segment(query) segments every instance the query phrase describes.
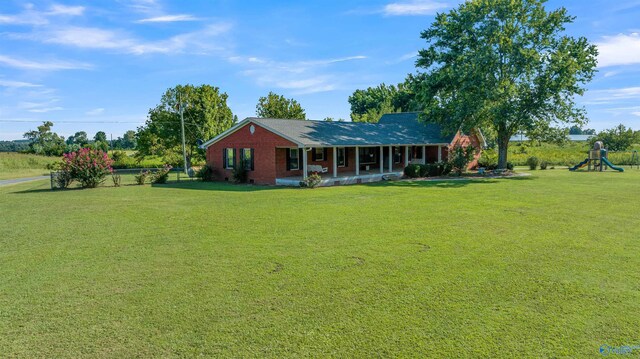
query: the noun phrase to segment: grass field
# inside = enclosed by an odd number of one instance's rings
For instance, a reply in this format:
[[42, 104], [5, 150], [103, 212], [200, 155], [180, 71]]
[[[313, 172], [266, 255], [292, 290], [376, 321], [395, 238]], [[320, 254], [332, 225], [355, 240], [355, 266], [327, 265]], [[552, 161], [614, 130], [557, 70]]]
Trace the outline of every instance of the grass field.
[[640, 345], [640, 203], [637, 196], [640, 180], [640, 172], [572, 173], [559, 169], [534, 172], [531, 177], [472, 181], [428, 182], [400, 182], [303, 190], [193, 182], [155, 186], [128, 186], [87, 190], [49, 191], [47, 181], [0, 187], [0, 352], [2, 357], [183, 357], [187, 356], [294, 357], [596, 357], [602, 345]]
[[39, 176], [48, 174], [49, 172], [47, 165], [58, 161], [61, 159], [54, 157], [49, 157], [36, 155], [11, 152], [0, 152], [0, 180], [18, 178]]
[[[509, 149], [508, 160], [518, 166], [526, 166], [528, 157], [535, 156], [540, 160], [548, 162], [549, 165], [564, 166], [572, 166], [582, 161], [588, 156], [588, 152], [591, 147], [587, 143], [581, 142], [574, 142], [560, 146], [553, 144], [544, 143], [539, 145], [532, 145], [528, 143], [511, 143]], [[635, 145], [625, 151], [610, 151], [607, 156], [611, 162], [617, 165], [632, 165], [633, 151], [640, 151], [640, 145]], [[494, 155], [497, 162], [497, 154]]]

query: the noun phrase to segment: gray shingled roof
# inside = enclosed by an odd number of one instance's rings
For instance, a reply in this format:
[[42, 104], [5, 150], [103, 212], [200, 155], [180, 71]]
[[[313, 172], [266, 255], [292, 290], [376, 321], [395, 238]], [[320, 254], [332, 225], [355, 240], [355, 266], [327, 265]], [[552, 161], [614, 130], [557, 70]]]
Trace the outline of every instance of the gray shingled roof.
[[418, 112], [412, 113], [396, 113], [383, 115], [378, 124], [345, 122], [308, 121], [281, 119], [251, 118], [249, 120], [274, 131], [302, 145], [311, 147], [332, 146], [404, 145], [439, 144], [449, 144], [455, 135], [443, 136], [439, 126], [435, 124], [424, 124], [418, 120]]

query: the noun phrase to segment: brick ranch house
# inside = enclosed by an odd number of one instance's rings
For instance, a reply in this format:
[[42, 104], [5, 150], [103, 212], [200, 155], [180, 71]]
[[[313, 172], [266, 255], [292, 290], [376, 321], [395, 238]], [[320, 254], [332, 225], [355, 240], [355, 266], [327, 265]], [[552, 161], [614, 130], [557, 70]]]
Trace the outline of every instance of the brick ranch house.
[[[377, 124], [368, 123], [307, 121], [283, 119], [247, 118], [202, 145], [206, 152], [206, 163], [214, 169], [214, 180], [231, 181], [234, 167], [239, 166], [243, 158], [250, 183], [295, 186], [310, 173], [317, 172], [322, 176], [321, 185], [337, 185], [378, 181], [389, 175], [402, 175], [404, 167], [411, 163], [430, 163], [447, 159], [449, 149], [458, 144], [465, 146], [470, 144], [479, 149], [485, 144], [480, 130], [467, 134], [444, 135], [438, 125], [424, 123], [418, 120], [419, 112], [384, 114]], [[476, 166], [480, 152], [468, 167]]]

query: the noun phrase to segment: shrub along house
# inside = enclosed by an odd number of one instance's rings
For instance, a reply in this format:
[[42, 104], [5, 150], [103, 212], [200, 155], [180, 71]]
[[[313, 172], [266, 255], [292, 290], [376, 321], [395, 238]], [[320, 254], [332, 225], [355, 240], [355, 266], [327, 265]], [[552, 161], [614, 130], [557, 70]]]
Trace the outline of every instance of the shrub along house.
[[[232, 180], [233, 169], [242, 164], [247, 168], [249, 183], [298, 186], [300, 181], [315, 171], [322, 176], [321, 186], [379, 181], [386, 175], [402, 175], [404, 167], [411, 163], [430, 163], [446, 160], [450, 148], [455, 145], [472, 145], [480, 150], [485, 142], [479, 130], [466, 135], [459, 132], [454, 135], [445, 135], [437, 124], [426, 124], [418, 120], [419, 112], [386, 114], [376, 124], [366, 123], [310, 121], [283, 119], [247, 118], [221, 134], [203, 144], [202, 148], [206, 149], [207, 164], [212, 167], [215, 180], [225, 181]], [[475, 166], [480, 152], [470, 166]]]

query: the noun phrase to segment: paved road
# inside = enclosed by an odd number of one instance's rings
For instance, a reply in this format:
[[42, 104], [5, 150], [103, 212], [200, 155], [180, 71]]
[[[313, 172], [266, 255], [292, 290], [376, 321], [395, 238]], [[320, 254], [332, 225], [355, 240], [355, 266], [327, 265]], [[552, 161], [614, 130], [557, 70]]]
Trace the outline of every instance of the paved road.
[[38, 176], [36, 177], [32, 177], [15, 179], [1, 180], [0, 181], [0, 186], [3, 186], [7, 185], [14, 184], [31, 181], [39, 180], [43, 179], [47, 179], [50, 177], [48, 176]]

